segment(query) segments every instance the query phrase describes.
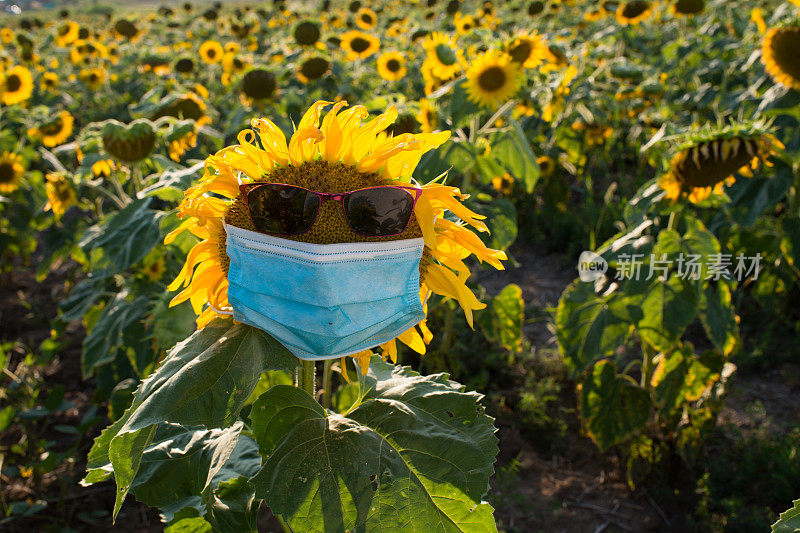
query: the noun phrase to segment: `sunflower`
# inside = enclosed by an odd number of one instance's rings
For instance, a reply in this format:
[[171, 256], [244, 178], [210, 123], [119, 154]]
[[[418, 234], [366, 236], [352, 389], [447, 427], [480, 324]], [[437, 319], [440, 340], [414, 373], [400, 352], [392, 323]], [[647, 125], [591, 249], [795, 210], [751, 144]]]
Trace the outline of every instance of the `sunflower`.
[[399, 52], [394, 51], [384, 53], [378, 57], [377, 66], [378, 73], [384, 80], [394, 81], [402, 79], [406, 75], [407, 71], [405, 64], [406, 60], [404, 54]]
[[268, 71], [261, 68], [253, 68], [244, 75], [241, 82], [240, 90], [243, 97], [250, 101], [259, 101], [269, 99], [275, 96], [277, 89], [277, 81], [275, 75]]
[[72, 21], [66, 21], [57, 28], [57, 34], [55, 40], [58, 47], [67, 47], [79, 38], [80, 27], [78, 24]]
[[301, 46], [313, 46], [318, 42], [321, 36], [321, 31], [319, 26], [317, 23], [310, 21], [303, 21], [296, 25], [294, 29], [294, 38], [296, 43]]
[[85, 69], [81, 70], [79, 77], [91, 91], [97, 90], [106, 80], [106, 71], [100, 68], [93, 68], [89, 69]]
[[347, 59], [351, 60], [368, 58], [380, 49], [380, 40], [372, 35], [362, 32], [353, 30], [345, 33], [341, 35], [341, 41], [340, 46], [346, 53]]
[[[252, 128], [237, 135], [240, 144], [224, 148], [206, 159], [205, 171], [198, 184], [189, 188], [179, 207], [180, 226], [165, 237], [168, 245], [182, 232], [189, 231], [201, 240], [188, 254], [184, 267], [168, 288], [173, 291], [183, 288], [169, 305], [176, 305], [188, 300], [198, 317], [197, 324], [200, 329], [228, 306], [226, 237], [223, 220], [229, 225], [253, 229], [244, 202], [239, 193], [239, 180], [292, 183], [323, 191], [340, 191], [375, 185], [413, 183], [411, 175], [424, 153], [439, 146], [449, 138], [449, 132], [388, 137], [384, 131], [398, 116], [393, 107], [370, 121], [365, 107], [357, 106], [344, 110], [347, 102], [339, 101], [322, 119], [322, 111], [330, 102], [318, 101], [305, 113], [288, 143], [282, 131], [269, 118], [253, 119]], [[422, 194], [416, 206], [413, 222], [400, 236], [368, 238], [380, 240], [421, 237], [426, 247], [420, 265], [420, 293], [422, 301], [431, 292], [458, 300], [471, 326], [473, 311], [485, 307], [465, 285], [470, 272], [463, 261], [471, 254], [497, 268], [503, 268], [504, 252], [490, 249], [468, 228], [487, 231], [483, 218], [459, 203], [468, 197], [455, 188], [434, 181], [422, 187]], [[325, 202], [315, 227], [296, 239], [321, 244], [362, 241], [366, 238], [354, 235], [331, 203]], [[424, 321], [380, 346], [384, 358], [396, 359], [397, 339], [422, 354], [433, 337]], [[371, 355], [368, 351], [353, 355], [362, 363]]]
[[23, 178], [25, 171], [22, 162], [21, 156], [13, 153], [5, 152], [0, 157], [0, 194], [8, 194], [14, 192], [19, 186]]
[[552, 175], [555, 169], [555, 161], [550, 157], [545, 155], [537, 158], [537, 163], [539, 167], [540, 171], [540, 176], [546, 178]]
[[193, 72], [195, 66], [193, 59], [186, 57], [177, 60], [174, 66], [175, 71], [181, 74], [189, 74]]
[[523, 33], [507, 44], [505, 52], [513, 59], [511, 60], [525, 68], [534, 68], [540, 65], [549, 52], [548, 48], [540, 35], [536, 34]]
[[496, 176], [491, 180], [492, 186], [495, 190], [505, 196], [510, 195], [513, 190], [513, 188], [515, 181], [511, 175], [507, 173], [503, 173], [503, 174]]
[[358, 27], [364, 30], [369, 30], [373, 28], [377, 25], [377, 15], [373, 10], [366, 7], [361, 7], [358, 11], [355, 16], [355, 22]]
[[800, 90], [800, 53], [800, 26], [789, 26], [770, 29], [765, 36], [762, 47], [762, 59], [765, 64], [767, 72], [778, 82], [789, 88]]
[[120, 19], [115, 22], [113, 28], [114, 32], [119, 36], [125, 39], [133, 41], [134, 40], [141, 36], [141, 32], [132, 21], [125, 19]]
[[74, 126], [74, 118], [68, 111], [62, 110], [51, 120], [36, 128], [28, 129], [28, 135], [34, 139], [39, 140], [48, 148], [63, 144], [72, 135]]
[[438, 127], [439, 117], [437, 112], [432, 102], [426, 99], [422, 99], [419, 103], [419, 111], [415, 118], [419, 124], [423, 133], [429, 133], [433, 131]]
[[207, 40], [200, 46], [199, 53], [201, 58], [205, 63], [214, 64], [221, 61], [224, 51], [222, 45], [217, 41], [211, 40]]
[[92, 174], [95, 178], [102, 177], [106, 177], [110, 176], [115, 166], [115, 162], [111, 159], [100, 159], [91, 165]]
[[652, 8], [650, 2], [645, 0], [630, 0], [623, 5], [617, 8], [616, 13], [616, 17], [619, 23], [625, 25], [634, 25], [639, 23], [649, 17], [652, 12]]
[[244, 71], [247, 65], [244, 61], [233, 52], [226, 52], [223, 56], [221, 63], [223, 68], [224, 72], [235, 74]]
[[674, 4], [671, 7], [671, 12], [677, 16], [691, 16], [699, 14], [703, 12], [705, 8], [705, 0], [676, 0]]
[[475, 19], [470, 15], [463, 15], [460, 13], [455, 13], [454, 23], [456, 30], [459, 35], [464, 35], [468, 33], [477, 26]]
[[323, 57], [317, 56], [306, 59], [299, 65], [297, 72], [297, 76], [300, 81], [306, 84], [310, 83], [312, 81], [319, 79], [328, 74], [331, 66], [330, 61]]
[[760, 164], [783, 145], [769, 133], [736, 133], [732, 134], [722, 134], [714, 138], [691, 141], [683, 145], [672, 159], [668, 173], [659, 179], [659, 184], [667, 193], [666, 198], [676, 200], [685, 193], [691, 203], [701, 202], [713, 194], [721, 194], [724, 184], [734, 184], [736, 173], [750, 178]]
[[456, 75], [461, 72], [465, 63], [463, 51], [457, 45], [455, 38], [439, 32], [435, 32], [423, 41], [423, 47], [427, 53], [426, 62], [432, 75], [441, 80], [446, 80]]
[[48, 200], [44, 208], [45, 211], [51, 210], [57, 218], [61, 218], [68, 208], [77, 202], [77, 196], [70, 182], [63, 174], [57, 173], [49, 173], [46, 177], [46, 193]]
[[166, 266], [164, 257], [160, 255], [152, 259], [151, 259], [149, 263], [144, 266], [143, 272], [149, 281], [154, 282], [158, 282], [163, 276], [166, 271]]
[[466, 74], [467, 79], [466, 84], [467, 94], [470, 100], [486, 108], [494, 108], [512, 98], [519, 89], [521, 82], [521, 67], [512, 61], [511, 56], [495, 50], [490, 50], [480, 55], [470, 66]]
[[5, 28], [0, 29], [0, 40], [6, 44], [10, 44], [14, 40], [15, 34], [13, 30], [9, 28], [3, 27]]
[[0, 87], [0, 95], [2, 95], [2, 102], [7, 105], [11, 105], [23, 102], [31, 97], [33, 90], [33, 79], [30, 70], [23, 66], [17, 65], [2, 74], [2, 84]]
[[533, 0], [528, 6], [527, 12], [529, 16], [535, 17], [541, 14], [545, 10], [545, 5], [543, 1], [539, 0]]

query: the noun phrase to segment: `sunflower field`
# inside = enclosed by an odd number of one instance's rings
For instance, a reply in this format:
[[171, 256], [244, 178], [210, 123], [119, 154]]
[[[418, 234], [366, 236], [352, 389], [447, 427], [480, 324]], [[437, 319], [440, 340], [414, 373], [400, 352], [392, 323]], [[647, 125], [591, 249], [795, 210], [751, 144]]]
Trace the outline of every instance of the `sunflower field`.
[[790, 532], [800, 529], [800, 254], [800, 0], [292, 0], [118, 4], [74, 0], [62, 3], [4, 2], [0, 30], [0, 531], [447, 532], [617, 531]]

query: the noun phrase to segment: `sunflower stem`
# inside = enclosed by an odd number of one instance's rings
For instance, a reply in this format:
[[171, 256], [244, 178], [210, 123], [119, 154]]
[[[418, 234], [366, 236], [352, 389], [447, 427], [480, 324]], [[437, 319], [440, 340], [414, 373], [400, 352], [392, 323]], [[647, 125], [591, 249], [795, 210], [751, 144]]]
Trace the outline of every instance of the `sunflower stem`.
[[298, 381], [301, 388], [314, 398], [315, 396], [315, 362], [313, 361], [302, 360], [299, 369], [299, 377]]
[[325, 360], [323, 370], [323, 406], [327, 409], [331, 409], [331, 401], [332, 393], [331, 389], [332, 373], [332, 360]]

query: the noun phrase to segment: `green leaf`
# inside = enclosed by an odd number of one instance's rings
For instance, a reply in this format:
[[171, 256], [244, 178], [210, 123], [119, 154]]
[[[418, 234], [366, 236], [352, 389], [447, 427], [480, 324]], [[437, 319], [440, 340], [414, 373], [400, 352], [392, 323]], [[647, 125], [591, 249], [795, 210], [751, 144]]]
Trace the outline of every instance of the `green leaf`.
[[467, 125], [470, 117], [480, 112], [480, 107], [469, 99], [465, 87], [465, 79], [454, 84], [454, 90], [450, 100], [450, 113], [453, 127], [463, 127]]
[[510, 131], [499, 133], [491, 139], [491, 154], [503, 167], [509, 173], [523, 186], [526, 192], [531, 193], [534, 189], [540, 174], [539, 166], [524, 132], [518, 123], [512, 119], [513, 127]]
[[462, 387], [442, 374], [424, 377], [406, 368], [393, 367], [374, 355], [367, 375], [359, 378], [364, 400], [345, 417], [325, 410], [310, 396], [299, 388], [278, 385], [261, 396], [252, 409], [253, 433], [267, 459], [259, 473], [252, 480], [258, 497], [263, 496], [273, 512], [283, 517], [295, 531], [310, 532], [354, 530], [363, 531], [496, 531], [491, 506], [480, 501], [487, 490], [498, 446], [491, 420], [479, 405], [480, 394], [464, 392]]
[[477, 162], [477, 150], [475, 146], [468, 142], [457, 142], [450, 140], [439, 150], [434, 152], [441, 153], [444, 161], [450, 166], [463, 174], [470, 172], [475, 166]]
[[730, 283], [721, 280], [715, 288], [709, 284], [705, 286], [700, 296], [700, 317], [707, 335], [714, 345], [718, 349], [726, 356], [731, 354], [737, 345], [739, 336], [738, 325], [732, 304]]
[[78, 283], [70, 292], [68, 297], [60, 302], [59, 307], [61, 314], [60, 318], [65, 321], [71, 321], [80, 319], [103, 293], [103, 285], [104, 279], [99, 279], [93, 276], [89, 276]]
[[658, 355], [655, 360], [657, 364], [651, 379], [655, 401], [657, 405], [668, 413], [680, 415], [680, 410], [685, 404], [699, 400], [703, 393], [719, 379], [725, 360], [718, 353], [711, 351], [706, 352], [699, 356], [693, 354], [693, 348], [690, 344], [686, 344], [668, 353]]
[[800, 529], [800, 499], [793, 501], [793, 507], [784, 512], [779, 515], [779, 520], [772, 525], [772, 533], [797, 533]]
[[264, 331], [241, 324], [233, 324], [231, 320], [216, 319], [171, 350], [159, 368], [141, 384], [135, 393], [133, 403], [122, 418], [108, 428], [97, 438], [88, 458], [86, 484], [107, 478], [110, 470], [106, 465], [111, 463], [120, 490], [117, 502], [118, 508], [136, 474], [139, 459], [156, 425], [165, 421], [191, 426], [200, 425], [210, 428], [230, 426], [235, 421], [244, 403], [255, 387], [261, 373], [267, 370], [293, 370], [298, 360]]
[[[207, 506], [209, 519], [216, 531], [228, 531], [236, 533], [246, 531], [257, 532], [258, 514], [261, 502], [255, 498], [255, 488], [244, 475], [229, 481], [220, 482], [217, 489], [212, 493], [211, 505]], [[260, 466], [260, 456], [256, 455], [256, 467]]]
[[696, 284], [690, 280], [674, 276], [665, 281], [656, 278], [644, 295], [641, 305], [643, 317], [637, 324], [637, 331], [642, 339], [660, 351], [668, 351], [678, 342], [685, 329], [694, 319], [697, 313], [699, 305], [699, 297]]
[[635, 384], [627, 376], [618, 374], [614, 362], [605, 360], [598, 363], [579, 385], [579, 394], [581, 415], [586, 431], [602, 452], [632, 436], [645, 427], [650, 415], [651, 404], [649, 393]]
[[0, 432], [5, 431], [12, 422], [14, 418], [15, 414], [15, 409], [11, 406], [7, 406], [0, 410]]
[[142, 198], [154, 196], [163, 200], [176, 202], [181, 200], [184, 196], [184, 192], [199, 176], [202, 172], [204, 165], [204, 161], [187, 168], [173, 169], [166, 170], [161, 174], [156, 182], [150, 185], [139, 192], [139, 197]]
[[556, 316], [557, 339], [559, 347], [572, 376], [578, 376], [595, 361], [613, 355], [618, 347], [627, 342], [641, 314], [640, 306], [634, 298], [615, 293], [599, 295], [595, 292], [593, 284], [577, 280], [564, 291], [559, 301]]
[[107, 276], [124, 271], [147, 255], [161, 240], [159, 222], [166, 214], [148, 208], [151, 198], [137, 200], [88, 229], [79, 243], [80, 248], [88, 255], [91, 251], [103, 252], [93, 270], [98, 277]]
[[[698, 270], [700, 281], [705, 280], [711, 260], [711, 256], [720, 253], [720, 244], [714, 235], [706, 229], [702, 222], [693, 217], [685, 217], [686, 230], [683, 235], [674, 230], [664, 230], [659, 233], [657, 243], [652, 252], [659, 260], [665, 258], [677, 268], [682, 256], [685, 263], [691, 257], [695, 257], [701, 266]], [[690, 269], [684, 262], [683, 271]]]
[[489, 325], [488, 337], [510, 351], [519, 350], [522, 346], [522, 326], [524, 319], [524, 302], [521, 288], [515, 284], [509, 284], [489, 303], [488, 308], [483, 314], [489, 317]]
[[168, 526], [164, 529], [164, 533], [212, 533], [212, 526], [203, 517], [191, 517], [189, 518], [184, 518]]

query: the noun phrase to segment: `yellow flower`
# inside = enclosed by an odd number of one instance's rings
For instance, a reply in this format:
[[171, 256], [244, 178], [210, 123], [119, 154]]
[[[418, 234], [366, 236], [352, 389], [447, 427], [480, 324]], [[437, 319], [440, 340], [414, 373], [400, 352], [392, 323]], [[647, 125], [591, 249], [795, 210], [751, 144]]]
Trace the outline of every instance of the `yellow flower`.
[[695, 203], [701, 202], [713, 194], [721, 194], [724, 184], [734, 184], [736, 174], [749, 177], [770, 154], [774, 153], [776, 148], [782, 148], [782, 144], [770, 135], [765, 134], [752, 137], [740, 136], [725, 139], [721, 138], [693, 143], [681, 149], [671, 160], [669, 172], [659, 179], [659, 184], [667, 193], [666, 198], [676, 200], [682, 195], [687, 195], [690, 202]]
[[42, 76], [40, 83], [40, 88], [43, 90], [54, 92], [58, 85], [59, 79], [57, 74], [53, 72], [45, 72]]
[[200, 47], [199, 52], [201, 58], [205, 63], [214, 64], [221, 61], [224, 51], [222, 46], [218, 41], [208, 40], [203, 43]]
[[569, 94], [570, 90], [569, 86], [577, 75], [578, 71], [576, 65], [570, 65], [565, 72], [551, 100], [543, 110], [542, 117], [546, 122], [552, 121], [556, 114], [563, 110], [565, 97]]
[[44, 208], [46, 210], [52, 210], [56, 218], [60, 218], [70, 206], [74, 205], [77, 201], [77, 196], [70, 182], [64, 175], [57, 173], [51, 173], [46, 175], [46, 193], [48, 201]]
[[114, 161], [111, 159], [100, 159], [94, 163], [91, 167], [92, 172], [94, 177], [109, 177], [115, 165]]
[[152, 282], [158, 282], [163, 276], [166, 270], [165, 260], [163, 256], [160, 255], [154, 258], [151, 258], [149, 262], [145, 259], [146, 264], [144, 267], [144, 273], [148, 280]]
[[47, 147], [53, 147], [64, 143], [73, 133], [74, 119], [68, 111], [62, 110], [51, 120], [38, 128], [28, 129], [28, 135], [33, 138], [40, 141]]
[[6, 44], [10, 44], [14, 40], [15, 34], [13, 30], [9, 28], [3, 27], [5, 28], [0, 29], [0, 40]]
[[[368, 185], [414, 183], [412, 173], [424, 153], [439, 146], [449, 138], [450, 132], [390, 135], [384, 132], [397, 118], [398, 112], [392, 107], [372, 120], [363, 105], [345, 109], [347, 102], [339, 101], [323, 116], [323, 109], [331, 103], [319, 100], [304, 114], [289, 142], [280, 129], [268, 118], [253, 119], [251, 129], [240, 132], [237, 145], [224, 148], [206, 159], [204, 174], [198, 183], [187, 190], [177, 212], [183, 222], [164, 239], [167, 245], [186, 230], [202, 240], [189, 251], [184, 267], [168, 290], [182, 289], [169, 305], [175, 305], [188, 300], [198, 317], [198, 327], [203, 327], [229, 305], [227, 295], [227, 259], [223, 221], [234, 226], [252, 227], [239, 191], [240, 180], [246, 182], [279, 180], [325, 190], [350, 190]], [[420, 266], [420, 295], [422, 302], [430, 292], [458, 300], [471, 326], [473, 311], [485, 307], [465, 284], [470, 273], [463, 260], [472, 255], [496, 268], [503, 269], [504, 252], [487, 248], [472, 230], [488, 231], [482, 217], [460, 203], [468, 197], [457, 189], [435, 181], [422, 186], [422, 193], [416, 205], [414, 221], [399, 238], [406, 234], [424, 238], [425, 248]], [[321, 213], [320, 218], [311, 230], [296, 239], [321, 244], [360, 240], [341, 219]], [[424, 321], [381, 346], [385, 358], [396, 359], [396, 339], [422, 354], [432, 337]]]
[[555, 161], [551, 157], [547, 156], [541, 156], [537, 158], [537, 163], [540, 169], [540, 175], [545, 178], [551, 176], [555, 169]]
[[432, 75], [442, 80], [446, 80], [461, 72], [465, 63], [463, 51], [457, 45], [455, 38], [439, 32], [435, 32], [423, 41], [423, 48], [427, 51], [426, 65]]
[[22, 164], [22, 160], [21, 156], [13, 153], [5, 152], [0, 157], [0, 194], [8, 194], [14, 192], [19, 186], [23, 178], [25, 170]]
[[762, 49], [762, 59], [765, 64], [767, 72], [778, 82], [789, 88], [800, 89], [800, 26], [790, 26], [770, 29], [764, 38]]
[[30, 71], [23, 66], [17, 65], [5, 72], [2, 76], [2, 86], [0, 86], [0, 93], [2, 96], [2, 102], [7, 105], [11, 105], [23, 102], [31, 97], [33, 89], [33, 79]]
[[406, 60], [404, 54], [399, 52], [394, 51], [392, 52], [387, 52], [378, 57], [377, 64], [377, 69], [380, 76], [385, 80], [394, 81], [401, 79], [406, 75], [407, 71], [405, 64]]
[[616, 17], [619, 23], [625, 25], [634, 25], [639, 23], [648, 18], [652, 12], [652, 7], [649, 1], [643, 0], [629, 0], [617, 8]]
[[357, 31], [350, 31], [342, 34], [341, 39], [340, 46], [346, 53], [347, 59], [351, 60], [367, 58], [377, 52], [380, 48], [380, 40], [373, 36], [363, 32]]
[[492, 178], [492, 185], [494, 189], [504, 195], [508, 195], [512, 192], [515, 181], [513, 177], [509, 173], [505, 173]]
[[454, 19], [454, 23], [456, 30], [459, 35], [464, 35], [468, 33], [477, 26], [476, 22], [474, 18], [470, 15], [462, 15], [461, 13], [457, 12]]
[[516, 63], [525, 68], [535, 68], [541, 64], [549, 51], [542, 38], [537, 34], [522, 33], [518, 36], [506, 46], [506, 52], [512, 59]]
[[470, 100], [488, 108], [495, 108], [513, 97], [519, 89], [521, 82], [521, 67], [512, 61], [511, 55], [491, 49], [479, 56], [470, 66], [466, 74], [466, 91]]
[[106, 81], [106, 72], [100, 68], [92, 68], [90, 69], [85, 69], [81, 70], [79, 77], [86, 85], [91, 90], [96, 90]]
[[366, 7], [361, 7], [358, 11], [355, 16], [355, 22], [358, 27], [364, 30], [368, 30], [374, 28], [377, 23], [377, 17], [376, 13], [372, 10]]
[[439, 121], [438, 114], [432, 102], [426, 99], [422, 99], [419, 103], [419, 112], [415, 118], [420, 123], [421, 131], [425, 133], [429, 133], [437, 129]]
[[63, 47], [68, 46], [78, 39], [80, 28], [78, 24], [72, 21], [66, 21], [58, 27], [55, 41], [58, 47]]

